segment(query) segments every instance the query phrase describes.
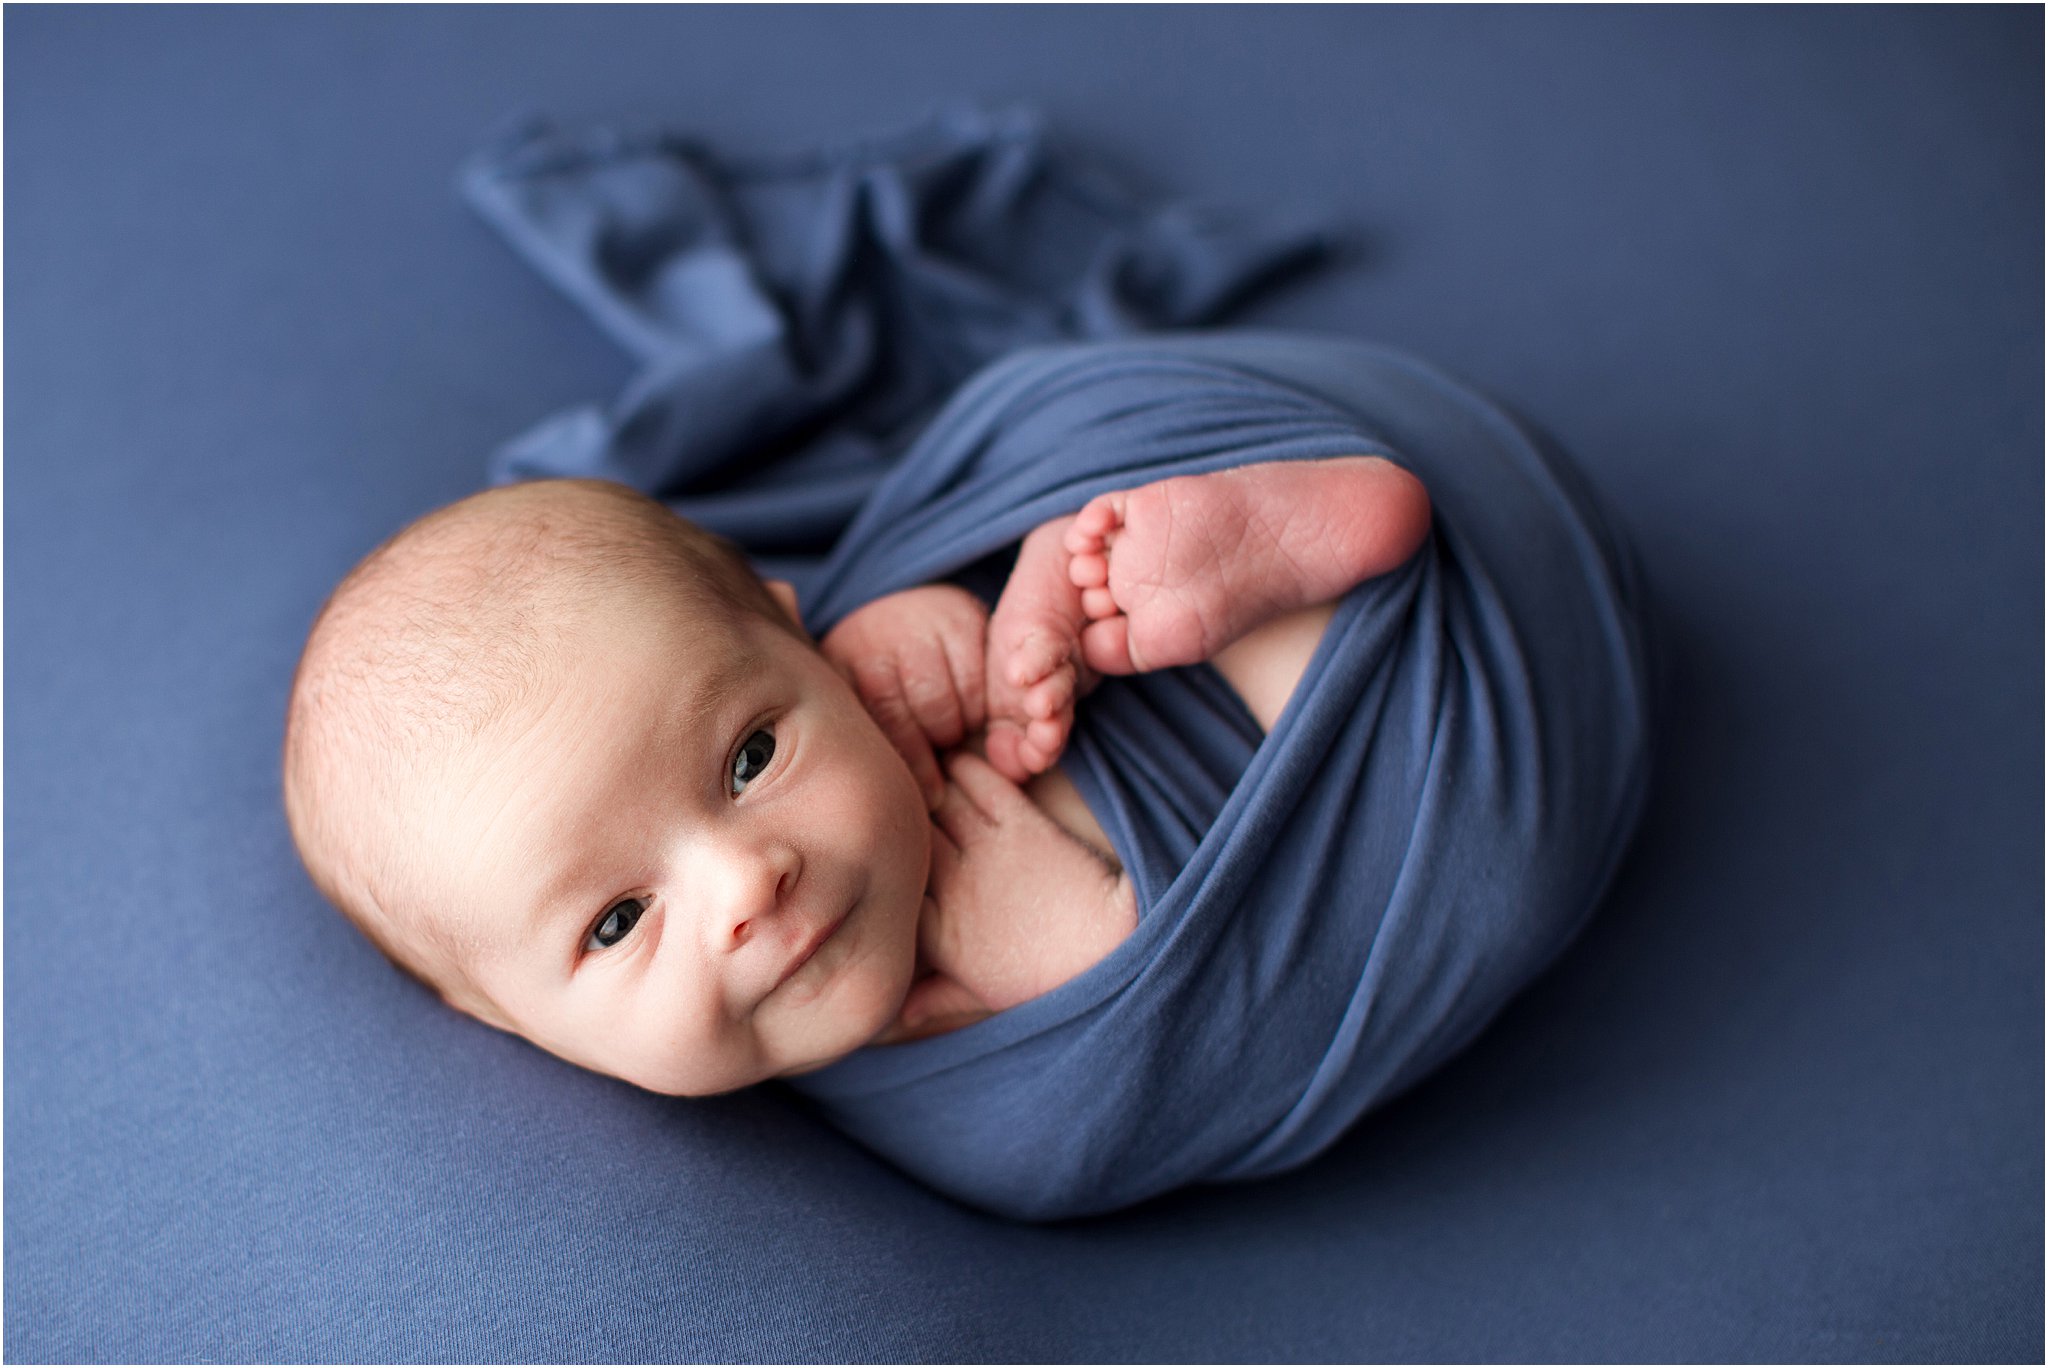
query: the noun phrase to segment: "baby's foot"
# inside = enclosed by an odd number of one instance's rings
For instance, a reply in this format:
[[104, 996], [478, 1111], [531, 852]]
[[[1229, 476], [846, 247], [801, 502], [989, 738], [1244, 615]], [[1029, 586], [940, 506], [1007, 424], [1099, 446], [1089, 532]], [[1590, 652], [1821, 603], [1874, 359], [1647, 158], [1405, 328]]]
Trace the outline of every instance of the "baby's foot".
[[1080, 633], [1085, 664], [1105, 674], [1127, 674], [1201, 662], [1264, 622], [1285, 612], [1337, 598], [1356, 584], [1403, 563], [1427, 535], [1430, 505], [1419, 481], [1390, 462], [1372, 456], [1315, 461], [1264, 463], [1199, 476], [1179, 477], [1097, 497], [1072, 519], [1064, 538], [1069, 574], [1088, 621]]
[[1072, 726], [1075, 696], [1094, 680], [1081, 676], [1079, 632], [1088, 620], [1067, 567], [1065, 540], [1072, 517], [1044, 524], [1022, 541], [1017, 561], [989, 622], [986, 685], [988, 725], [986, 751], [988, 762], [1013, 783], [1022, 783], [1050, 768], [1062, 751]]

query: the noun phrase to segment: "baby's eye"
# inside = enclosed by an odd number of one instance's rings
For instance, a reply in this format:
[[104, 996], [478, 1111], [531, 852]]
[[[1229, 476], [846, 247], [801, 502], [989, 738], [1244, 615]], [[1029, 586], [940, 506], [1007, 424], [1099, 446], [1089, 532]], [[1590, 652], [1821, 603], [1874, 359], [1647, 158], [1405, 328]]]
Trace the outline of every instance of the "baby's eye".
[[612, 906], [592, 931], [583, 948], [588, 952], [615, 945], [631, 932], [646, 909], [644, 901], [634, 898], [622, 899]]
[[775, 752], [775, 739], [768, 730], [756, 730], [748, 736], [734, 759], [731, 777], [731, 792], [736, 796], [740, 794], [747, 783], [760, 775], [769, 764]]

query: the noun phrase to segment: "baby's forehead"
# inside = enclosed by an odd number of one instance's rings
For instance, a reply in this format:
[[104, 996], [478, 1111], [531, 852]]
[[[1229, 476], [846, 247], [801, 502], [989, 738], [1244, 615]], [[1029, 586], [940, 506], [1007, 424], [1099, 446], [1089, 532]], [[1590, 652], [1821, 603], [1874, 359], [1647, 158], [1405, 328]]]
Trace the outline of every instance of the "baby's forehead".
[[489, 803], [540, 773], [550, 784], [529, 795], [540, 808], [573, 807], [586, 789], [630, 772], [649, 755], [667, 756], [719, 738], [730, 713], [780, 674], [771, 656], [775, 634], [677, 604], [654, 610], [642, 604], [599, 602], [564, 623], [543, 667], [529, 672], [477, 724], [449, 734], [449, 743], [438, 748], [432, 773], [437, 798]]

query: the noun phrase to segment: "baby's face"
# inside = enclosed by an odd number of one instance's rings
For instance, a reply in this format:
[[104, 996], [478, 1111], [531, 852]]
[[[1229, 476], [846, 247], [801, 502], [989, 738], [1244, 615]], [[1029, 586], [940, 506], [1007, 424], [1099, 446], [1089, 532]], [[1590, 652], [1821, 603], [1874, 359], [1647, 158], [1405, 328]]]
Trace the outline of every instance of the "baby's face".
[[492, 725], [474, 748], [448, 762], [424, 836], [435, 854], [433, 913], [472, 946], [461, 967], [478, 1000], [460, 1005], [567, 1060], [664, 1093], [703, 1095], [817, 1067], [862, 1046], [895, 1020], [914, 974], [918, 917], [927, 881], [931, 828], [915, 779], [843, 680], [812, 647], [765, 621], [734, 626], [684, 610], [615, 604], [571, 630], [565, 673], [531, 703]]

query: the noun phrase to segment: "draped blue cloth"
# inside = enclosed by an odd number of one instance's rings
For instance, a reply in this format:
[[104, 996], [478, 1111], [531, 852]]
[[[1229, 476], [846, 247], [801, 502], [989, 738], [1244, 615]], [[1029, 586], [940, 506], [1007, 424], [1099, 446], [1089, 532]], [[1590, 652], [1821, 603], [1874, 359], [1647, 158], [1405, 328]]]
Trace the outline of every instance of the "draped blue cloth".
[[[840, 1128], [932, 1186], [991, 1211], [1036, 1220], [1104, 1212], [1186, 1184], [1255, 1178], [1301, 1164], [1463, 1045], [1566, 944], [1594, 909], [1638, 818], [1647, 778], [1649, 661], [1633, 559], [1552, 442], [1472, 390], [1402, 353], [1341, 338], [1262, 332], [1142, 331], [1198, 322], [1314, 245], [1240, 228], [1188, 233], [1186, 216], [1101, 194], [1078, 219], [1057, 188], [1075, 175], [1029, 118], [954, 111], [905, 136], [771, 164], [721, 160], [696, 144], [531, 131], [473, 163], [465, 184], [511, 239], [646, 361], [621, 402], [549, 422], [500, 452], [494, 475], [601, 474], [653, 491], [797, 578], [814, 633], [880, 594], [948, 577], [992, 597], [1020, 537], [1106, 490], [1255, 462], [1379, 454], [1419, 474], [1434, 503], [1432, 536], [1408, 563], [1349, 592], [1270, 736], [1207, 665], [1109, 681], [1083, 702], [1063, 763], [1133, 878], [1141, 916], [1136, 931], [1096, 966], [1045, 995], [946, 1036], [860, 1052], [792, 1083]], [[992, 277], [1034, 247], [1065, 253], [1033, 279]], [[1132, 307], [1123, 286], [1140, 277], [1163, 284]]]
[[765, 568], [799, 583], [943, 399], [980, 367], [1023, 345], [1208, 323], [1248, 294], [1334, 256], [1343, 244], [1328, 231], [1262, 228], [1226, 211], [1146, 201], [1078, 150], [1061, 144], [1032, 110], [952, 105], [896, 132], [812, 152], [732, 154], [676, 134], [557, 130], [539, 119], [514, 123], [463, 168], [459, 184], [472, 205], [639, 363], [639, 373], [613, 404], [573, 407], [505, 446], [490, 464], [493, 481], [553, 476], [604, 476], [665, 497], [688, 516], [741, 542]]

